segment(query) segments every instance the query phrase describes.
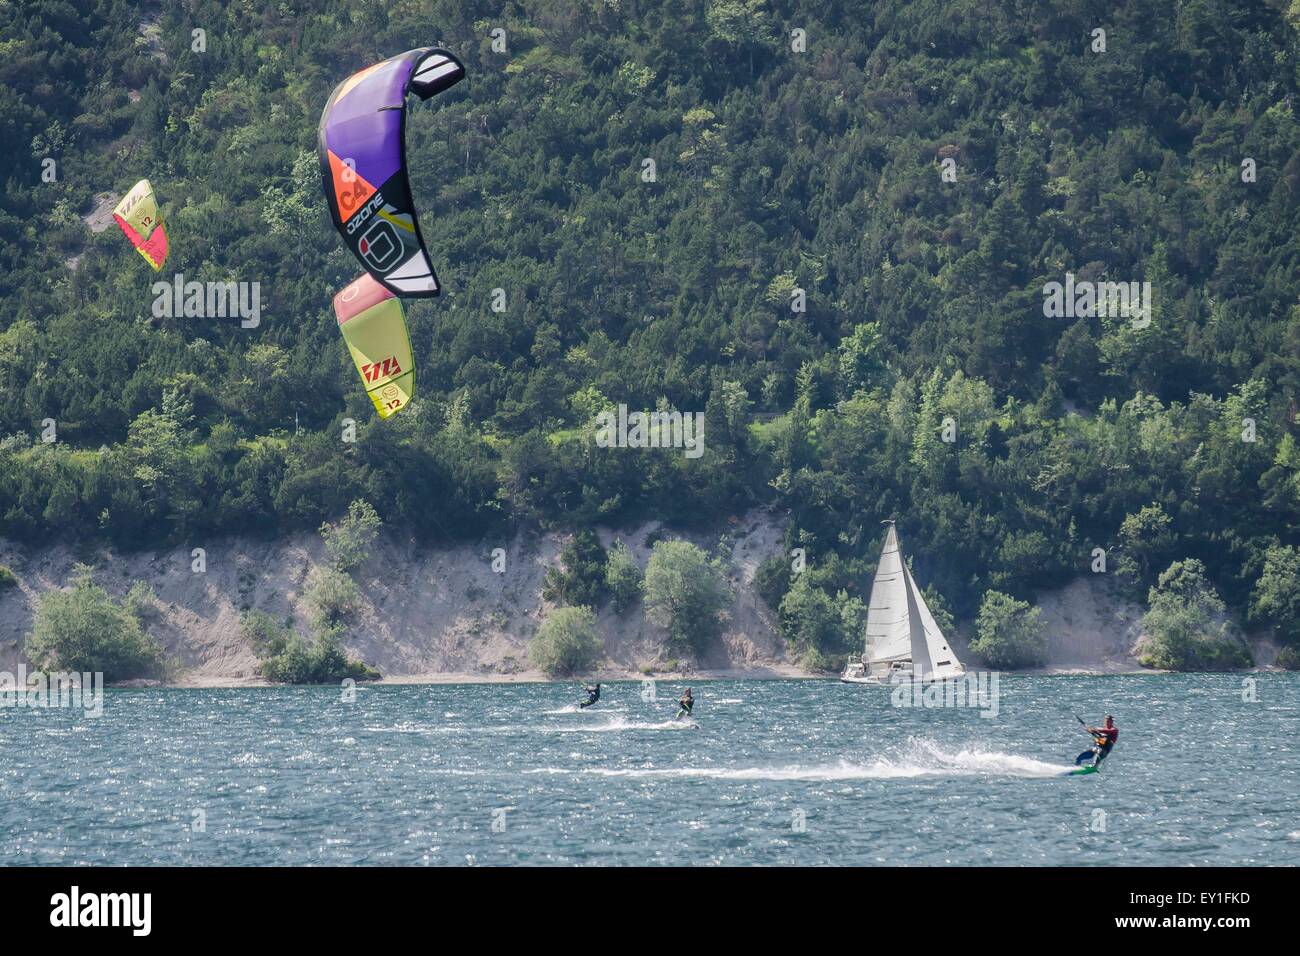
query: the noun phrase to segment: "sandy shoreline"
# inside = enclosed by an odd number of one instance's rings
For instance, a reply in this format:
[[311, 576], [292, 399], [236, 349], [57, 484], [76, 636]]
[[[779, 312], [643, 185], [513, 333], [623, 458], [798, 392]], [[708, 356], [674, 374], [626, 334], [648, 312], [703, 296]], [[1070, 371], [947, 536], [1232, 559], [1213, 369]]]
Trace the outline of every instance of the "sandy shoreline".
[[[511, 674], [464, 672], [443, 672], [385, 677], [377, 681], [364, 682], [365, 686], [394, 685], [428, 685], [489, 684], [609, 682], [650, 680], [677, 683], [704, 682], [720, 680], [838, 680], [836, 674], [808, 673], [788, 664], [774, 664], [769, 666], [744, 669], [706, 669], [683, 672], [646, 673], [607, 669], [579, 677], [551, 678], [538, 671], [525, 671]], [[108, 685], [121, 688], [206, 689], [294, 686], [276, 684], [257, 678], [217, 677], [193, 675], [164, 681], [152, 680], [137, 680]], [[1064, 668], [1041, 668], [998, 672], [1003, 676], [1125, 676], [1169, 673], [1148, 668], [1114, 669]], [[1258, 667], [1250, 672], [1266, 670]]]
[[[642, 673], [637, 671], [609, 669], [594, 671], [581, 677], [551, 678], [539, 671], [523, 671], [509, 674], [472, 672], [443, 672], [385, 677], [379, 680], [363, 682], [366, 686], [399, 685], [490, 684], [607, 682], [655, 680], [676, 683], [733, 679], [762, 680], [789, 679], [831, 679], [834, 675], [807, 673], [791, 665], [777, 663], [768, 666], [744, 669], [706, 669], [683, 672]], [[119, 687], [145, 687], [198, 689], [291, 686], [276, 684], [257, 678], [217, 677], [194, 675], [164, 681], [138, 680], [109, 685]]]

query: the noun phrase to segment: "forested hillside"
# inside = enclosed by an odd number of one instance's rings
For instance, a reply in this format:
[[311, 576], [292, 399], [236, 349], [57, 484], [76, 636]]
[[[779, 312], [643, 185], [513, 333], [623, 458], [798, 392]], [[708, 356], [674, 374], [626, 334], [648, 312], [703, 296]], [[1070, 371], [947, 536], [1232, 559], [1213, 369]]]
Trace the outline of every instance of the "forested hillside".
[[[441, 542], [529, 522], [572, 530], [657, 517], [690, 528], [764, 504], [791, 512], [788, 546], [808, 554], [802, 606], [830, 613], [867, 588], [887, 516], [896, 518], [922, 584], [933, 584], [957, 614], [971, 617], [989, 588], [1020, 596], [1095, 570], [1097, 547], [1125, 586], [1141, 596], [1172, 563], [1196, 559], [1239, 619], [1300, 635], [1300, 460], [1294, 402], [1300, 380], [1300, 16], [1283, 1], [854, 0], [544, 0], [526, 3], [212, 0], [160, 4], [0, 0], [0, 131], [6, 154], [0, 209], [0, 534], [23, 541], [103, 540], [123, 548], [314, 528], [364, 498], [391, 528]], [[338, 335], [330, 298], [360, 271], [329, 222], [315, 152], [319, 112], [338, 80], [381, 57], [435, 43], [465, 60], [467, 80], [411, 113], [406, 138], [416, 202], [445, 292], [407, 306], [418, 366], [417, 402], [390, 421], [378, 422]], [[115, 200], [143, 176], [153, 181], [172, 240], [163, 278], [260, 282], [262, 321], [154, 318], [151, 271], [114, 226], [94, 233], [85, 221], [104, 192]], [[615, 404], [706, 413], [705, 454], [596, 447], [593, 415]], [[1044, 284], [1078, 280], [1152, 283], [1153, 319], [1045, 317]], [[786, 556], [764, 569], [774, 606], [790, 587]], [[346, 417], [359, 422], [356, 442], [341, 441]]]

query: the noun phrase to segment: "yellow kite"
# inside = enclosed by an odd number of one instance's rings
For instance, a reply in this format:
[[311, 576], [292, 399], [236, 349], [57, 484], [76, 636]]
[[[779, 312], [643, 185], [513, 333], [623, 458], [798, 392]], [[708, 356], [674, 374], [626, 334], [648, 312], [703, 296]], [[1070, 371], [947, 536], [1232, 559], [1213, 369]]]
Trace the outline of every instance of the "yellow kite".
[[414, 362], [402, 305], [394, 295], [366, 272], [334, 297], [334, 307], [340, 329], [365, 387], [380, 417], [386, 420], [410, 403], [414, 391]]
[[132, 244], [156, 271], [161, 269], [168, 254], [168, 240], [151, 185], [147, 179], [137, 183], [118, 204], [113, 214], [114, 219]]

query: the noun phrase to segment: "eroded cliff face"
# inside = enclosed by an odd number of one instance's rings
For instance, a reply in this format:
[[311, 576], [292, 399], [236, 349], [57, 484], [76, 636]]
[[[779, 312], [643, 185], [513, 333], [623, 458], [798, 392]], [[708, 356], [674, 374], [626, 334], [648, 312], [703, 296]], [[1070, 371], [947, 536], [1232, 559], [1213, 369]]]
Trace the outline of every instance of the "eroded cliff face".
[[[386, 679], [540, 679], [528, 661], [528, 644], [550, 605], [541, 598], [544, 572], [557, 564], [565, 534], [520, 532], [509, 538], [432, 549], [388, 534], [377, 542], [370, 560], [353, 574], [360, 591], [357, 610], [349, 619], [345, 644], [350, 653], [379, 669]], [[174, 664], [177, 684], [210, 685], [256, 681], [258, 661], [240, 632], [241, 614], [254, 608], [280, 619], [308, 620], [304, 593], [310, 572], [326, 561], [320, 537], [307, 534], [273, 542], [234, 538], [207, 544], [205, 573], [194, 573], [189, 548], [122, 555], [105, 552], [90, 557], [97, 582], [119, 597], [139, 580], [153, 587], [158, 600], [146, 625]], [[713, 553], [725, 537], [734, 597], [726, 616], [721, 645], [705, 659], [689, 662], [693, 672], [763, 676], [799, 676], [780, 637], [776, 617], [753, 588], [758, 564], [781, 548], [785, 525], [778, 515], [756, 512], [728, 521], [724, 530], [705, 534], [666, 532], [656, 521], [625, 531], [600, 530], [603, 545], [624, 540], [644, 571], [655, 538], [682, 537]], [[1133, 652], [1140, 639], [1141, 607], [1126, 601], [1100, 576], [1085, 575], [1062, 588], [1036, 596], [1049, 641], [1046, 671], [1115, 673], [1140, 669]], [[75, 564], [89, 557], [65, 547], [34, 549], [0, 539], [0, 562], [15, 571], [19, 586], [0, 591], [0, 671], [29, 663], [22, 650], [40, 594], [69, 584]], [[597, 616], [607, 655], [599, 676], [637, 676], [648, 669], [664, 672], [678, 656], [667, 650], [664, 630], [646, 620], [640, 601], [619, 616], [606, 607]], [[979, 666], [968, 650], [972, 622], [964, 621], [950, 638], [967, 666]], [[1276, 649], [1264, 634], [1251, 639], [1258, 664], [1270, 665]], [[505, 570], [493, 571], [493, 550], [505, 550]]]
[[[360, 592], [357, 610], [349, 619], [345, 644], [348, 651], [394, 679], [463, 675], [467, 677], [535, 677], [526, 649], [549, 605], [540, 597], [546, 568], [556, 565], [565, 535], [521, 532], [512, 538], [434, 549], [388, 535], [375, 544], [370, 561], [353, 573]], [[258, 661], [239, 631], [241, 614], [258, 608], [278, 619], [307, 620], [304, 593], [311, 570], [326, 560], [319, 536], [306, 534], [274, 542], [234, 538], [206, 544], [206, 572], [194, 573], [189, 548], [123, 555], [103, 552], [93, 557], [96, 581], [117, 597], [141, 580], [153, 588], [158, 600], [146, 625], [177, 667], [179, 684], [222, 684], [256, 680]], [[786, 661], [774, 615], [752, 588], [757, 565], [780, 546], [784, 526], [770, 514], [760, 512], [731, 521], [723, 533], [679, 535], [712, 552], [724, 534], [731, 541], [731, 581], [734, 592], [719, 650], [695, 664], [698, 669], [795, 673]], [[21, 649], [42, 591], [68, 586], [75, 563], [88, 557], [61, 546], [37, 550], [0, 539], [0, 562], [12, 568], [20, 584], [0, 592], [0, 669], [12, 671], [27, 660]], [[621, 615], [603, 610], [598, 619], [608, 658], [603, 672], [613, 675], [664, 666], [669, 659], [663, 630], [647, 621], [639, 601]], [[625, 531], [601, 530], [602, 543], [624, 540], [644, 570], [658, 522]], [[505, 570], [492, 570], [495, 548], [505, 549]]]

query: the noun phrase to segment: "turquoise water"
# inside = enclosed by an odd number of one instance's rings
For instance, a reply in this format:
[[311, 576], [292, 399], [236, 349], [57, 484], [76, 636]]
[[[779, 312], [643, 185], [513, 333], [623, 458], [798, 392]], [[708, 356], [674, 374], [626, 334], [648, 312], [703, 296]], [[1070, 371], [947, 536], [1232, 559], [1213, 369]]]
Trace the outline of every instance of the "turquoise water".
[[[359, 687], [355, 703], [341, 703], [339, 688], [109, 691], [99, 719], [70, 710], [0, 710], [0, 826], [5, 864], [996, 864], [1300, 864], [1300, 674], [1254, 674], [1258, 702], [1243, 701], [1243, 676], [1003, 677], [998, 718], [981, 718], [978, 710], [893, 708], [888, 691], [824, 681], [698, 681], [695, 726], [671, 722], [681, 684], [662, 682], [655, 702], [643, 700], [637, 682], [607, 684], [598, 707], [576, 713], [573, 684]], [[1117, 715], [1122, 740], [1099, 775], [1059, 777], [1088, 741], [1071, 714], [1097, 719], [1105, 709]], [[205, 830], [192, 828], [196, 810], [203, 813]]]

